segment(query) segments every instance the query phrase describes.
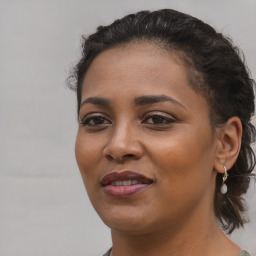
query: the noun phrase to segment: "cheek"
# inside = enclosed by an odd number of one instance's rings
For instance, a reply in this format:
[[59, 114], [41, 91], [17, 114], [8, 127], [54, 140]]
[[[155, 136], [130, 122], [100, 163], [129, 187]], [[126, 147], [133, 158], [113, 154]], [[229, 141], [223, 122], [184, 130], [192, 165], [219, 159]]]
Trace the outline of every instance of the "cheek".
[[[212, 170], [210, 162], [212, 158], [211, 150], [209, 145], [197, 145], [195, 140], [187, 138], [183, 138], [182, 140], [161, 141], [155, 149], [157, 153], [152, 158], [155, 167], [158, 170], [157, 175], [158, 184], [156, 184], [158, 188], [158, 194], [162, 196], [156, 200], [156, 209], [160, 209], [164, 203], [165, 207], [163, 214], [168, 220], [168, 215], [178, 218], [187, 212], [191, 212], [198, 203], [204, 201], [211, 201], [213, 187], [212, 186]], [[204, 198], [208, 198], [208, 200], [204, 200]]]
[[75, 153], [78, 166], [79, 167], [82, 179], [88, 195], [93, 206], [97, 209], [97, 204], [100, 200], [100, 196], [99, 191], [100, 187], [99, 180], [99, 171], [101, 167], [98, 165], [101, 163], [102, 155], [102, 151], [100, 148], [100, 142], [96, 138], [92, 139], [92, 138], [83, 135], [83, 131], [78, 131], [75, 147]]
[[96, 138], [93, 139], [88, 136], [84, 136], [82, 131], [78, 131], [77, 138], [76, 137], [75, 151], [76, 159], [85, 185], [89, 185], [89, 184], [93, 183], [94, 177], [97, 173], [94, 169], [100, 161], [102, 157], [102, 151], [100, 145], [100, 141], [96, 140], [98, 139]]
[[[158, 174], [158, 180], [170, 184], [163, 187], [175, 194], [177, 193], [182, 194], [189, 191], [196, 191], [202, 187], [201, 189], [206, 189], [211, 177], [212, 172], [214, 155], [213, 152], [213, 144], [211, 136], [207, 132], [201, 131], [199, 129], [194, 131], [190, 130], [190, 133], [182, 133], [175, 135], [166, 136], [166, 138], [158, 141], [153, 142], [155, 146], [154, 151], [151, 151], [151, 159], [154, 166], [158, 168], [157, 176]], [[200, 140], [197, 138], [203, 138]]]

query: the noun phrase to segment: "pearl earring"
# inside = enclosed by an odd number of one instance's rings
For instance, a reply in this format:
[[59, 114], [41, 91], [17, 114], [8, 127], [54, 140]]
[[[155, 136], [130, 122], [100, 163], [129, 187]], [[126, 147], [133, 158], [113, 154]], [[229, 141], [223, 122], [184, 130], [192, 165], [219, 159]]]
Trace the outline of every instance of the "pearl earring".
[[223, 167], [225, 172], [223, 176], [223, 182], [220, 190], [223, 195], [226, 194], [228, 189], [226, 184], [225, 183], [226, 179], [227, 181], [228, 175], [226, 166]]

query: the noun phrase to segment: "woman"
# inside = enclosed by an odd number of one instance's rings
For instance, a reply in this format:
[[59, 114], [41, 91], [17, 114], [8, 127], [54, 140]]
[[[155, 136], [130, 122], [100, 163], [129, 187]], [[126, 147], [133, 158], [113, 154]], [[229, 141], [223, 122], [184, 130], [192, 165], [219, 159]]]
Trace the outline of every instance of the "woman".
[[227, 256], [250, 255], [226, 237], [222, 231], [231, 232], [245, 224], [243, 194], [247, 191], [255, 162], [255, 156], [250, 145], [255, 137], [255, 129], [250, 122], [254, 109], [253, 80], [249, 77], [247, 68], [239, 56], [238, 49], [226, 38], [208, 25], [193, 17], [173, 10], [161, 10], [153, 12], [144, 11], [127, 16], [108, 26], [98, 28], [97, 32], [84, 39], [83, 55], [74, 71], [76, 84], [71, 87], [77, 91], [79, 126], [75, 148], [77, 160], [86, 189], [93, 206], [103, 221], [111, 230], [113, 246], [105, 255], [117, 256], [160, 255], [202, 255], [207, 256], [220, 255]]

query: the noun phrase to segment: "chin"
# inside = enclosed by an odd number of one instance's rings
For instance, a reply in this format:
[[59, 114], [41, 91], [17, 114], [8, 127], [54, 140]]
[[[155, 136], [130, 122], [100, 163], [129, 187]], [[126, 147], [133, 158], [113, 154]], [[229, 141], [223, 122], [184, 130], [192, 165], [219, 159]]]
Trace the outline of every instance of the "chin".
[[113, 209], [110, 211], [104, 211], [104, 213], [102, 213], [98, 212], [99, 215], [103, 222], [112, 230], [123, 232], [132, 235], [137, 235], [145, 233], [147, 233], [151, 228], [153, 220], [151, 220], [147, 217], [145, 216], [149, 216], [148, 214], [144, 214], [133, 211], [135, 210], [128, 211], [130, 210], [120, 211], [120, 208], [117, 212]]

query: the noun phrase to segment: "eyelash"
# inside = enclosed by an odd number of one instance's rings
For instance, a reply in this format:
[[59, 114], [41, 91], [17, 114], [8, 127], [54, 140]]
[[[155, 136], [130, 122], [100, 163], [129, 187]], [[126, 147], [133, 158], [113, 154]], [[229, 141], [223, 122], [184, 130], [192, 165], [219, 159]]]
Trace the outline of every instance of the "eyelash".
[[[101, 125], [105, 125], [107, 123], [95, 124], [95, 122], [98, 118], [98, 122], [99, 120], [99, 119], [104, 122], [104, 121], [108, 121], [107, 125], [108, 124], [112, 123], [109, 120], [103, 116], [99, 114], [95, 114], [92, 116], [91, 116], [92, 114], [88, 115], [79, 123], [83, 126], [96, 127], [97, 127]], [[90, 120], [91, 122], [93, 119], [94, 123], [94, 124], [90, 124]]]
[[[147, 113], [143, 118], [142, 124], [143, 123], [144, 124], [158, 126], [164, 126], [169, 125], [173, 123], [177, 122], [174, 118], [170, 118], [163, 115], [164, 114], [156, 113]], [[105, 117], [99, 113], [100, 114], [90, 114], [85, 117], [80, 123], [82, 126], [95, 127], [99, 127], [103, 125], [111, 124], [111, 121], [110, 121]], [[101, 121], [101, 123], [96, 124], [95, 122], [97, 122], [97, 119]], [[145, 121], [147, 121], [151, 119], [153, 121], [149, 123]], [[90, 124], [91, 121], [94, 121], [94, 123], [95, 124]], [[161, 121], [160, 123], [156, 123], [157, 121]]]
[[[167, 117], [162, 114], [158, 113], [150, 113], [146, 114], [146, 115], [143, 121], [143, 123], [144, 123], [152, 125], [160, 126], [169, 125], [176, 122], [174, 118]], [[153, 118], [157, 118], [159, 122], [159, 119], [163, 121], [164, 122], [158, 123], [147, 123], [144, 121], [152, 119], [153, 122]], [[155, 121], [157, 121], [156, 119]]]

